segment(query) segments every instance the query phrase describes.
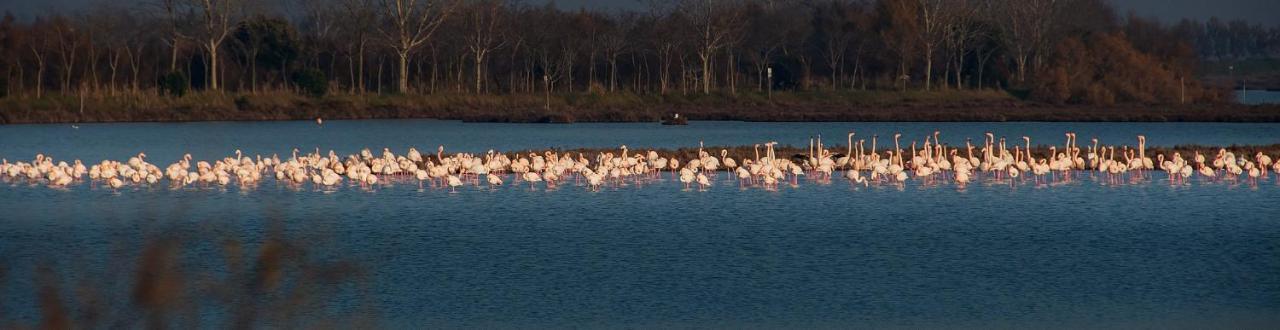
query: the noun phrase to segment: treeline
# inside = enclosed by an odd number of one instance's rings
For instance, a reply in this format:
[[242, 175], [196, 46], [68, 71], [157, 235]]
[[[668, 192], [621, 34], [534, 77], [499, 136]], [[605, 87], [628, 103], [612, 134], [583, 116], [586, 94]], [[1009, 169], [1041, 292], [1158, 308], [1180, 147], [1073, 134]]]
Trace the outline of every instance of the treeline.
[[1159, 22], [1117, 15], [1105, 0], [888, 0], [870, 1], [702, 0], [650, 1], [645, 10], [563, 10], [552, 5], [486, 0], [155, 0], [140, 6], [102, 4], [75, 12], [56, 12], [19, 20], [8, 14], [0, 23], [1, 88], [4, 97], [37, 98], [52, 92], [66, 95], [181, 94], [191, 90], [249, 93], [284, 90], [317, 95], [328, 93], [392, 93], [559, 94], [563, 93], [702, 94], [770, 93], [777, 90], [890, 90], [1001, 89], [1023, 96], [1052, 103], [1188, 103], [1218, 100], [1222, 91], [1201, 87], [1195, 76], [1201, 39]]
[[1280, 26], [1265, 27], [1259, 24], [1252, 24], [1243, 20], [1224, 21], [1215, 17], [1203, 22], [1195, 20], [1182, 20], [1171, 27], [1173, 34], [1180, 39], [1191, 42], [1198, 54], [1207, 61], [1254, 59], [1264, 58], [1269, 59], [1280, 58]]

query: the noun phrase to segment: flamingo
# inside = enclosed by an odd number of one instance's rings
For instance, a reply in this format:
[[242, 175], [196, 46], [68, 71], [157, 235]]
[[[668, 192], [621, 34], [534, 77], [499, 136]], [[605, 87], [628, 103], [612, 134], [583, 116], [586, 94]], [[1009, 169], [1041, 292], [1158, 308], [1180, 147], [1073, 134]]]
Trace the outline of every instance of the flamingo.
[[447, 183], [451, 190], [452, 191], [456, 192], [456, 187], [460, 186], [462, 185], [462, 181], [457, 176], [453, 175], [448, 175], [447, 178]]

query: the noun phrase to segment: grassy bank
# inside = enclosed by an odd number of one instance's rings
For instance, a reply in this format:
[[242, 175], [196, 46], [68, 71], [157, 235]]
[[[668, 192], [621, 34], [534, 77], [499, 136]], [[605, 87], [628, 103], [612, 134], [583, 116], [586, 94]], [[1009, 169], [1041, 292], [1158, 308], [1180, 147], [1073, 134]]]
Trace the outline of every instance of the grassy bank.
[[599, 94], [555, 94], [548, 97], [538, 94], [504, 95], [443, 94], [417, 95], [366, 94], [362, 95], [339, 94], [313, 98], [286, 92], [249, 94], [195, 93], [178, 98], [146, 93], [79, 98], [72, 95], [49, 95], [39, 98], [8, 97], [0, 100], [0, 124], [30, 123], [251, 120], [352, 119], [428, 118], [488, 122], [651, 122], [677, 112], [693, 120], [787, 121], [1158, 121], [1253, 122], [1280, 122], [1280, 106], [1247, 106], [1226, 104], [1178, 106], [1127, 105], [1105, 106], [1062, 106], [1022, 101], [1003, 91], [896, 91], [779, 92], [768, 95], [763, 93], [642, 95], [627, 93]]

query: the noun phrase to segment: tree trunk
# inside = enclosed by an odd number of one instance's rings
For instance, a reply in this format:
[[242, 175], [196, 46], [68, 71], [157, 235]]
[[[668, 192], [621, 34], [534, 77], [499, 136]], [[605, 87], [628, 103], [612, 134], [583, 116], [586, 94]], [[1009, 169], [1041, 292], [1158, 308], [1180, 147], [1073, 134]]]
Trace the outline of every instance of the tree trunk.
[[702, 80], [703, 90], [704, 94], [710, 94], [711, 85], [710, 87], [711, 71], [710, 57], [709, 50], [699, 55], [701, 60], [702, 70]]
[[179, 49], [179, 38], [174, 37], [172, 43], [170, 61], [169, 72], [171, 73], [177, 71], [177, 60]]
[[111, 56], [109, 67], [110, 71], [109, 78], [109, 87], [111, 96], [116, 94], [117, 88], [116, 80], [117, 74], [119, 56], [118, 53], [114, 53], [108, 56]]
[[378, 55], [378, 62], [377, 69], [378, 67], [377, 76], [376, 87], [379, 94], [383, 93], [384, 89], [383, 88], [384, 78], [383, 73], [385, 65], [385, 59], [383, 55]]
[[609, 92], [614, 92], [616, 88], [617, 63], [617, 54], [610, 56], [610, 65]]
[[1027, 61], [1027, 55], [1019, 55], [1015, 58], [1018, 74], [1018, 81], [1023, 82], [1025, 81]]
[[928, 91], [931, 89], [931, 80], [933, 56], [932, 55], [932, 50], [926, 47], [925, 56], [925, 63], [926, 61], [925, 70], [925, 90]]
[[359, 44], [357, 52], [356, 71], [356, 78], [359, 93], [364, 94], [367, 90], [366, 83], [366, 79], [364, 71], [365, 67], [365, 45], [363, 41]]
[[258, 88], [256, 82], [257, 72], [256, 67], [257, 69], [257, 51], [255, 50], [251, 52], [248, 60], [250, 61], [250, 71], [251, 89], [251, 93], [258, 93]]
[[38, 51], [37, 52], [33, 46], [32, 51], [37, 61], [36, 84], [36, 98], [42, 97], [43, 87], [43, 75], [45, 68], [45, 63], [44, 59]]
[[209, 88], [212, 90], [219, 90], [218, 51], [218, 46], [215, 42], [211, 41], [207, 44], [207, 48], [209, 55]]
[[398, 79], [397, 90], [398, 92], [407, 94], [409, 91], [409, 84], [408, 75], [409, 71], [408, 64], [408, 51], [397, 51], [398, 61]]
[[475, 94], [482, 94], [482, 86], [483, 82], [482, 77], [482, 65], [484, 56], [484, 52], [477, 52], [474, 58], [475, 62], [475, 66], [474, 70], [475, 76]]

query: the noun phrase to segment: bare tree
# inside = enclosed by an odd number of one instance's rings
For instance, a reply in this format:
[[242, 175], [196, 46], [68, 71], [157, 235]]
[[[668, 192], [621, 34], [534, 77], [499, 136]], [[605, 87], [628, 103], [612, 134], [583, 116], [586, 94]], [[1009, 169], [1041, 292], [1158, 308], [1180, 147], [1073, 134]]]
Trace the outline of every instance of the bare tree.
[[77, 27], [68, 19], [62, 16], [54, 16], [51, 22], [51, 26], [58, 56], [61, 65], [60, 69], [61, 85], [60, 91], [64, 93], [70, 91], [72, 79], [75, 67], [79, 58], [77, 54], [81, 47], [81, 35], [76, 32]]
[[200, 12], [201, 22], [199, 30], [199, 36], [207, 56], [208, 64], [207, 66], [209, 89], [218, 91], [221, 87], [219, 67], [220, 63], [219, 54], [223, 43], [239, 23], [240, 8], [244, 5], [244, 0], [187, 0], [192, 2], [195, 9]]
[[980, 30], [974, 25], [978, 15], [979, 6], [974, 3], [978, 0], [952, 0], [948, 10], [951, 12], [951, 23], [947, 32], [946, 45], [952, 58], [952, 62], [955, 78], [955, 86], [958, 90], [963, 88], [963, 81], [962, 76], [966, 58], [973, 49], [970, 45], [971, 41], [979, 37]]
[[993, 0], [993, 11], [999, 17], [997, 21], [1005, 47], [1011, 52], [1011, 56], [1015, 62], [1018, 82], [1022, 82], [1026, 80], [1029, 62], [1038, 50], [1046, 46], [1048, 30], [1057, 0]]
[[916, 0], [881, 0], [878, 4], [879, 19], [878, 28], [881, 38], [887, 49], [898, 57], [898, 75], [895, 80], [901, 83], [900, 89], [905, 90], [909, 79], [909, 72], [908, 67], [918, 45], [920, 33], [919, 21], [916, 19], [918, 10]]
[[42, 97], [44, 88], [44, 83], [43, 79], [47, 65], [47, 56], [49, 45], [48, 27], [49, 23], [38, 18], [32, 25], [31, 31], [29, 35], [31, 41], [28, 46], [33, 55], [33, 58], [36, 63], [35, 82], [35, 94], [36, 98]]
[[340, 26], [344, 36], [347, 55], [350, 79], [350, 88], [352, 93], [358, 91], [362, 93], [367, 91], [364, 71], [366, 64], [365, 56], [370, 39], [368, 34], [373, 28], [378, 16], [374, 9], [372, 0], [341, 0], [342, 17]]
[[120, 89], [117, 84], [122, 58], [128, 56], [132, 39], [137, 39], [142, 32], [134, 26], [138, 22], [127, 10], [107, 5], [95, 8], [94, 14], [87, 17], [94, 29], [103, 32], [101, 40], [106, 46], [106, 61], [109, 71], [107, 82], [109, 92], [113, 94]]
[[839, 1], [832, 1], [813, 7], [813, 14], [814, 20], [816, 41], [822, 45], [820, 49], [830, 72], [830, 89], [837, 89], [842, 78], [847, 55], [854, 42], [859, 29], [858, 22], [861, 14], [857, 4], [846, 3]]
[[383, 35], [387, 44], [397, 55], [398, 65], [398, 82], [397, 87], [399, 92], [409, 92], [409, 57], [411, 53], [427, 42], [456, 7], [456, 0], [380, 0], [383, 22], [380, 26], [380, 31]]
[[925, 90], [931, 89], [934, 58], [936, 51], [947, 39], [953, 20], [953, 15], [949, 0], [916, 0], [919, 16], [920, 38], [925, 65]]
[[619, 15], [613, 19], [602, 37], [602, 47], [609, 64], [609, 92], [615, 91], [617, 83], [618, 65], [618, 58], [629, 49], [628, 35], [632, 32], [638, 21], [638, 17], [632, 13], [625, 13]]
[[187, 17], [182, 13], [186, 4], [191, 0], [159, 0], [154, 4], [156, 15], [161, 16], [160, 20], [166, 22], [163, 25], [166, 35], [163, 42], [169, 46], [170, 52], [170, 58], [168, 72], [178, 72], [177, 63], [182, 41], [187, 40], [192, 38], [187, 34], [188, 22]]
[[766, 88], [768, 70], [778, 56], [792, 39], [803, 38], [801, 30], [794, 27], [807, 25], [807, 22], [797, 22], [793, 17], [810, 14], [801, 8], [776, 6], [775, 1], [757, 1], [748, 4], [745, 14], [749, 23], [745, 32], [744, 47], [747, 51], [747, 60], [754, 67], [757, 80], [757, 89], [764, 92]]
[[484, 74], [487, 56], [496, 49], [503, 47], [506, 43], [506, 39], [501, 34], [502, 26], [506, 21], [504, 4], [496, 0], [477, 0], [467, 8], [465, 23], [466, 32], [465, 43], [474, 63], [475, 94], [483, 93], [484, 80]]
[[742, 13], [739, 6], [729, 0], [687, 0], [684, 4], [683, 12], [689, 15], [696, 37], [696, 53], [701, 65], [701, 81], [704, 94], [710, 94], [712, 78], [712, 60], [717, 52], [731, 41], [734, 32], [738, 31], [738, 27], [741, 23]]
[[649, 3], [650, 7], [645, 19], [652, 23], [646, 29], [648, 48], [656, 56], [658, 63], [659, 92], [666, 95], [672, 87], [672, 73], [678, 53], [678, 49], [682, 46], [683, 39], [679, 37], [679, 33], [688, 23], [686, 16], [678, 14], [673, 3], [669, 1], [654, 0]]

